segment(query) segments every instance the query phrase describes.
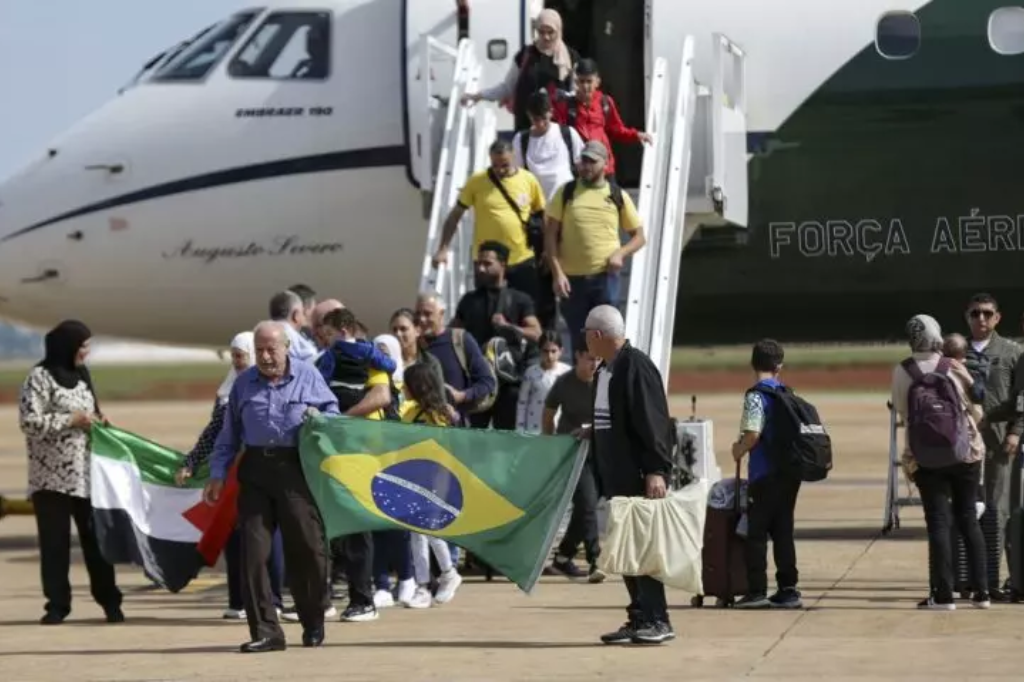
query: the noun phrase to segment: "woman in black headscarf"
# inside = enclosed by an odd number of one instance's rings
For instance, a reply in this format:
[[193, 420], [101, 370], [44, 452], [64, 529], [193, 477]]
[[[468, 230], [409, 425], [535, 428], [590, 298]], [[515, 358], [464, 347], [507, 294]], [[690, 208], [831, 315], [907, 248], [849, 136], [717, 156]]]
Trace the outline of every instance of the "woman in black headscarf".
[[90, 428], [94, 421], [103, 421], [89, 372], [84, 363], [89, 351], [90, 329], [80, 321], [68, 320], [53, 328], [45, 337], [45, 358], [29, 374], [22, 388], [20, 403], [20, 426], [26, 438], [29, 461], [29, 487], [34, 505], [40, 551], [43, 591], [47, 600], [41, 624], [61, 624], [71, 611], [71, 589], [68, 576], [70, 565], [70, 520], [74, 518], [90, 580], [92, 596], [104, 610], [108, 622], [121, 622], [125, 619], [121, 609], [122, 595], [116, 584], [114, 569], [100, 554], [93, 526], [89, 479], [90, 453]]

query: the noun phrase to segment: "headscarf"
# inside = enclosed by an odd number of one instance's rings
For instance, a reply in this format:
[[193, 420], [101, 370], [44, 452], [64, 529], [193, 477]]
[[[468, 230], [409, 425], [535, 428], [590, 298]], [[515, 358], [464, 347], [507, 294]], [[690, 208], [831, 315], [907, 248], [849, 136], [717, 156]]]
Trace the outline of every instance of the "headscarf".
[[[238, 334], [233, 338], [230, 345], [230, 349], [242, 351], [246, 353], [249, 360], [250, 368], [255, 362], [254, 333], [250, 331], [246, 331]], [[238, 375], [237, 371], [232, 364], [225, 379], [222, 383], [217, 392], [217, 398], [222, 403], [227, 401], [234, 383]]]
[[941, 350], [943, 343], [942, 331], [938, 322], [930, 315], [919, 314], [910, 319], [906, 326], [906, 331], [912, 352], [919, 353], [937, 352]]
[[544, 9], [538, 15], [534, 25], [538, 27], [545, 26], [553, 29], [556, 34], [556, 39], [549, 51], [542, 51], [537, 43], [534, 44], [541, 53], [552, 57], [553, 62], [558, 69], [559, 80], [565, 80], [572, 71], [572, 59], [568, 48], [563, 39], [563, 23], [560, 15], [555, 9]]
[[373, 343], [376, 345], [384, 345], [388, 350], [389, 355], [396, 365], [396, 369], [392, 376], [395, 382], [402, 382], [404, 379], [404, 365], [402, 357], [401, 345], [396, 337], [390, 334], [382, 334], [374, 338]]
[[44, 339], [45, 357], [38, 365], [46, 370], [61, 387], [73, 390], [81, 381], [86, 384], [93, 396], [97, 413], [100, 409], [88, 367], [76, 365], [77, 355], [84, 343], [92, 337], [92, 331], [83, 323], [76, 320], [65, 320], [59, 324], [46, 334]]

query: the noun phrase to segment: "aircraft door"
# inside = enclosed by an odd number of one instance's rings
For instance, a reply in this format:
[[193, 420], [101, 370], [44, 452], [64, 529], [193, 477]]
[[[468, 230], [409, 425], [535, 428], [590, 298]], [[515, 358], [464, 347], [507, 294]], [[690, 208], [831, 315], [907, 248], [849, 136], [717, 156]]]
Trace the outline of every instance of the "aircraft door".
[[714, 34], [714, 81], [712, 90], [713, 164], [713, 184], [712, 197], [717, 211], [729, 222], [745, 228], [748, 224], [748, 177], [747, 124], [745, 110], [745, 52], [722, 34]]

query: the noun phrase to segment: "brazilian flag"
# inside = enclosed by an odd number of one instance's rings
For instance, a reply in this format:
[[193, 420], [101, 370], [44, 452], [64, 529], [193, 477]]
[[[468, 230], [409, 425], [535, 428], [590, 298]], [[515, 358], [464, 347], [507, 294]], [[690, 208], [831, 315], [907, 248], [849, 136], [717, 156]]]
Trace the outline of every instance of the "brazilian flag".
[[328, 538], [364, 531], [403, 529], [439, 537], [470, 551], [529, 593], [538, 580], [586, 458], [586, 449], [570, 436], [524, 435], [510, 432], [438, 427], [352, 418], [319, 416], [308, 419], [301, 432], [300, 446], [303, 471], [325, 522]]

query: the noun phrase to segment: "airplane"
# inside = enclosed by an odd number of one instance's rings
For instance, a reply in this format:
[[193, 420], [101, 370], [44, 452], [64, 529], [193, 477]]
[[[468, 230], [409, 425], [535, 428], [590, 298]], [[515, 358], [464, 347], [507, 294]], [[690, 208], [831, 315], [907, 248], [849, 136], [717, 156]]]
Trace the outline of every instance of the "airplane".
[[[742, 146], [729, 145], [729, 175], [714, 210], [694, 210], [678, 273], [675, 341], [727, 344], [766, 334], [789, 340], [880, 338], [920, 311], [955, 320], [973, 289], [989, 289], [1013, 309], [1021, 288], [1012, 268], [1024, 244], [1024, 215], [1016, 182], [1024, 107], [1024, 10], [1004, 0], [720, 0], [459, 0], [269, 0], [240, 10], [156, 56], [110, 101], [44, 147], [35, 159], [0, 186], [0, 315], [42, 327], [69, 316], [86, 320], [98, 334], [186, 345], [219, 345], [263, 316], [271, 293], [300, 281], [351, 306], [372, 329], [385, 329], [392, 311], [410, 304], [421, 285], [433, 178], [429, 177], [447, 107], [444, 95], [423, 101], [424, 78], [438, 94], [451, 87], [455, 65], [440, 59], [424, 64], [425, 45], [456, 45], [468, 34], [484, 85], [501, 80], [518, 48], [532, 41], [531, 19], [545, 4], [562, 12], [566, 42], [601, 63], [605, 90], [614, 96], [628, 124], [644, 126], [658, 58], [676, 68], [688, 34], [694, 47], [691, 71], [697, 83], [714, 83], [723, 46], [743, 57]], [[616, 148], [622, 184], [637, 187], [643, 165], [641, 150]], [[713, 125], [703, 122], [692, 129], [699, 146], [715, 146]], [[510, 132], [512, 116], [495, 110], [497, 131]]]

